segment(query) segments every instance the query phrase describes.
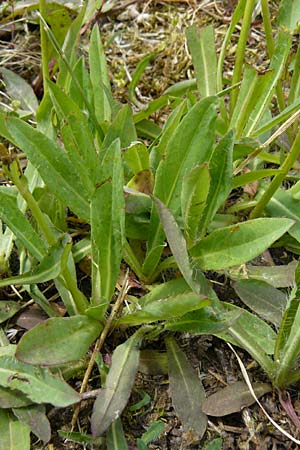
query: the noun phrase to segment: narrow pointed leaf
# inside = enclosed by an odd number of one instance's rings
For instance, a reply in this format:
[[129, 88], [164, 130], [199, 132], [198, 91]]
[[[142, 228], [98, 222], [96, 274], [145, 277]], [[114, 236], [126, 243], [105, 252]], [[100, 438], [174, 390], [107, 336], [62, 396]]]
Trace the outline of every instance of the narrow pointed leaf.
[[91, 207], [91, 234], [93, 254], [93, 293], [92, 298], [93, 306], [103, 303], [103, 298], [108, 303], [113, 295], [120, 268], [120, 265], [123, 253], [125, 218], [125, 203], [123, 191], [123, 171], [120, 144], [119, 140], [115, 140], [111, 145], [107, 151], [106, 157], [103, 163], [103, 173], [105, 177], [103, 181], [97, 189], [93, 197]]
[[15, 416], [24, 424], [45, 444], [51, 439], [51, 429], [49, 421], [46, 415], [46, 411], [44, 406], [40, 405], [33, 405], [23, 408], [14, 408], [13, 411]]
[[234, 289], [244, 303], [251, 309], [261, 317], [279, 327], [280, 323], [287, 304], [287, 296], [281, 291], [271, 286], [267, 283], [263, 281], [251, 280], [242, 280], [234, 284]]
[[[192, 108], [180, 123], [168, 143], [165, 154], [165, 158], [161, 161], [157, 170], [156, 175], [154, 191], [154, 195], [160, 199], [170, 210], [176, 219], [180, 211], [180, 194], [182, 187], [182, 182], [184, 175], [196, 166], [208, 160], [213, 146], [216, 117], [216, 108], [218, 101], [215, 97], [210, 97], [202, 100]], [[154, 206], [151, 215], [147, 256], [144, 265], [144, 273], [148, 276], [152, 275], [160, 258], [163, 249], [164, 235], [158, 214]]]
[[197, 166], [193, 169], [184, 177], [183, 182], [181, 196], [181, 207], [184, 224], [185, 235], [192, 242], [196, 239], [199, 222], [207, 201], [210, 184], [210, 173], [207, 164], [203, 164], [202, 166]]
[[184, 429], [189, 430], [193, 430], [201, 439], [206, 430], [207, 422], [207, 416], [202, 412], [202, 408], [205, 397], [205, 392], [201, 382], [196, 373], [191, 366], [184, 353], [178, 346], [172, 337], [167, 337], [166, 342], [168, 356], [170, 389], [173, 404], [176, 412], [183, 425]]
[[50, 248], [45, 256], [41, 261], [36, 268], [35, 268], [30, 272], [25, 273], [18, 276], [6, 278], [7, 279], [0, 280], [0, 287], [16, 284], [34, 284], [46, 282], [53, 279], [57, 278], [63, 269], [63, 266], [67, 259], [71, 249], [71, 244], [69, 236], [64, 236], [64, 239], [59, 241], [59, 242]]
[[17, 118], [10, 117], [6, 119], [7, 121], [7, 126], [13, 139], [13, 143], [25, 152], [31, 162], [39, 172], [45, 183], [54, 195], [58, 198], [65, 204], [75, 213], [83, 219], [89, 220], [89, 198], [87, 193], [72, 167], [69, 159], [62, 149], [53, 141], [36, 129]]
[[105, 55], [99, 32], [98, 24], [95, 24], [93, 28], [90, 40], [89, 51], [90, 75], [93, 90], [95, 114], [99, 122], [110, 121], [111, 117], [111, 108], [108, 96], [111, 95], [111, 91], [109, 78]]
[[36, 326], [22, 336], [17, 347], [16, 357], [21, 361], [31, 364], [52, 365], [57, 365], [80, 359], [85, 354], [89, 347], [100, 334], [102, 327], [100, 323], [85, 316], [76, 315], [72, 317], [58, 317], [49, 319]]
[[130, 146], [133, 142], [137, 141], [137, 136], [133, 120], [133, 116], [132, 111], [129, 105], [124, 105], [118, 112], [107, 132], [104, 139], [103, 143], [101, 147], [100, 157], [101, 161], [104, 157], [108, 149], [116, 139], [120, 139], [120, 145], [122, 149]]
[[219, 208], [223, 205], [231, 190], [232, 168], [232, 158], [234, 139], [234, 132], [230, 131], [227, 135], [225, 135], [216, 147], [213, 152], [209, 162], [210, 183], [207, 203], [200, 219], [199, 230], [200, 235], [204, 235], [208, 226], [214, 217]]
[[209, 305], [210, 301], [204, 296], [193, 293], [187, 293], [181, 295], [159, 299], [153, 302], [149, 302], [141, 309], [139, 309], [134, 313], [126, 315], [117, 321], [118, 324], [127, 324], [133, 326], [145, 323], [149, 323], [162, 320], [167, 320], [181, 316], [188, 312], [203, 308]]
[[190, 254], [194, 259], [195, 263], [202, 269], [207, 270], [218, 270], [233, 266], [242, 264], [253, 259], [262, 253], [274, 242], [293, 226], [294, 222], [289, 219], [282, 219], [262, 218], [240, 223], [214, 231], [207, 237], [203, 239], [190, 250]]
[[20, 240], [24, 246], [37, 260], [41, 260], [46, 252], [46, 246], [32, 226], [18, 207], [16, 197], [9, 194], [9, 191], [0, 189], [0, 217], [15, 235]]
[[24, 424], [18, 420], [10, 413], [0, 409], [0, 448], [4, 450], [30, 450], [30, 429]]
[[16, 360], [14, 357], [0, 357], [0, 385], [8, 388], [20, 390], [22, 392], [35, 403], [49, 403], [58, 407], [64, 407], [78, 402], [80, 398], [78, 394], [72, 388], [59, 378], [54, 376], [46, 369], [22, 363]]
[[157, 206], [161, 222], [168, 241], [170, 247], [177, 264], [183, 276], [190, 287], [193, 291], [198, 292], [198, 288], [193, 278], [193, 272], [188, 255], [186, 242], [178, 225], [173, 215], [170, 211], [158, 198], [153, 196], [153, 200]]
[[214, 36], [214, 30], [212, 26], [208, 26], [199, 30], [194, 26], [187, 29], [186, 34], [188, 46], [191, 54], [196, 76], [198, 90], [202, 98], [217, 94], [216, 93], [217, 61]]
[[92, 133], [86, 116], [73, 100], [67, 95], [55, 83], [48, 83], [49, 89], [53, 103], [57, 112], [58, 116], [62, 122], [61, 131], [63, 138], [65, 147], [73, 167], [77, 170], [77, 174], [90, 197], [95, 189], [95, 179], [97, 168], [97, 154]]
[[[247, 386], [247, 384], [239, 381], [232, 384], [211, 395], [204, 400], [203, 411], [208, 415], [216, 417], [220, 417], [238, 412], [240, 412], [243, 408], [251, 406], [255, 401]], [[255, 393], [258, 398], [264, 395], [272, 390], [272, 386], [270, 384], [262, 383], [253, 383], [252, 387]]]
[[106, 379], [105, 387], [101, 391], [94, 404], [93, 412], [91, 422], [92, 433], [94, 437], [101, 436], [113, 422], [120, 416], [128, 401], [134, 382], [136, 373], [138, 369], [139, 359], [139, 348], [142, 338], [142, 333], [137, 332], [123, 344], [119, 345], [115, 350], [112, 357], [112, 364]]

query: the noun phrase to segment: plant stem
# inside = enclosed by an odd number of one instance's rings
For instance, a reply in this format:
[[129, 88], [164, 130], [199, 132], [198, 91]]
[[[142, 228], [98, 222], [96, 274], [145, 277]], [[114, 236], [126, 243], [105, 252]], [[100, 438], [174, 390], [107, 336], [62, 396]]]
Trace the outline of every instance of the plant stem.
[[[255, 0], [247, 0], [244, 13], [243, 21], [237, 48], [234, 69], [232, 80], [232, 85], [236, 84], [236, 83], [240, 82], [244, 60], [245, 50], [248, 36], [251, 23], [252, 15], [255, 4]], [[230, 110], [232, 115], [235, 106], [238, 94], [238, 90], [233, 90], [231, 94], [230, 105]]]
[[275, 176], [269, 186], [264, 193], [262, 197], [258, 202], [256, 206], [252, 211], [250, 215], [250, 220], [259, 217], [262, 213], [270, 200], [281, 185], [289, 171], [292, 168], [300, 153], [300, 129], [294, 141], [290, 151], [287, 156], [280, 168], [280, 172]]
[[[42, 20], [40, 18], [40, 29], [41, 43], [42, 65], [42, 73], [43, 83], [44, 97], [47, 92], [48, 88], [46, 81], [47, 80], [49, 79], [49, 71], [48, 67], [49, 61], [49, 48], [47, 34], [46, 34]], [[41, 16], [45, 19], [46, 17], [46, 1], [44, 0], [39, 0], [39, 11]]]

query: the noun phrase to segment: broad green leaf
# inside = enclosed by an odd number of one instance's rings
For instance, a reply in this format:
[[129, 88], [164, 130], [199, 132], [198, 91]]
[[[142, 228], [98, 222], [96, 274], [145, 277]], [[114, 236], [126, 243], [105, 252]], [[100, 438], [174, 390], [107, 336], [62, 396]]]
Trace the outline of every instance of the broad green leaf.
[[103, 298], [108, 304], [114, 292], [116, 283], [119, 273], [121, 260], [123, 255], [125, 216], [125, 203], [123, 191], [123, 171], [120, 145], [120, 141], [116, 140], [111, 145], [107, 151], [103, 164], [102, 170], [104, 179], [100, 185], [96, 190], [92, 199], [91, 210], [91, 234], [93, 258], [92, 267], [93, 288], [92, 297], [92, 305], [95, 306], [103, 303]]
[[45, 136], [45, 135], [19, 119], [11, 117], [7, 119], [7, 126], [13, 138], [13, 143], [25, 152], [31, 162], [38, 170], [45, 183], [54, 194], [75, 213], [83, 219], [89, 220], [89, 211], [88, 194], [77, 176], [68, 157], [56, 143]]
[[2, 75], [5, 85], [6, 93], [10, 96], [12, 100], [16, 100], [20, 102], [20, 106], [23, 110], [31, 112], [34, 115], [38, 107], [38, 101], [34, 92], [30, 84], [26, 82], [23, 78], [16, 74], [12, 71], [1, 67], [0, 72]]
[[266, 207], [267, 212], [273, 217], [287, 217], [294, 220], [294, 225], [287, 232], [293, 237], [300, 243], [300, 210], [299, 208], [300, 204], [300, 200], [294, 198], [291, 191], [280, 189], [273, 195]]
[[13, 195], [11, 195], [10, 189], [2, 188], [0, 191], [0, 217], [14, 234], [22, 243], [27, 250], [38, 260], [41, 260], [46, 252], [46, 246], [25, 216], [18, 207], [17, 202], [17, 198]]
[[231, 190], [232, 166], [232, 157], [234, 138], [234, 132], [230, 131], [227, 135], [225, 135], [216, 147], [213, 152], [210, 159], [209, 164], [210, 183], [208, 196], [206, 205], [200, 219], [199, 230], [199, 235], [204, 236], [208, 226], [218, 210], [223, 205]]
[[202, 98], [217, 94], [216, 93], [217, 59], [215, 46], [214, 31], [213, 26], [208, 26], [199, 30], [194, 26], [187, 29], [186, 34], [188, 46], [191, 54], [196, 76], [198, 90]]
[[[0, 323], [4, 322], [15, 315], [20, 309], [21, 305], [15, 301], [12, 301], [0, 300]], [[2, 281], [1, 279], [0, 282]]]
[[161, 129], [158, 125], [151, 121], [147, 119], [145, 119], [140, 122], [136, 124], [136, 128], [138, 136], [143, 138], [150, 139], [156, 139], [161, 133]]
[[[246, 383], [241, 381], [237, 381], [206, 398], [203, 405], [203, 411], [208, 415], [216, 417], [220, 417], [238, 412], [240, 412], [243, 408], [251, 406], [255, 401], [252, 394], [250, 392]], [[258, 398], [273, 390], [270, 384], [262, 383], [253, 383], [252, 387], [255, 393]]]
[[168, 354], [169, 374], [169, 379], [172, 402], [176, 412], [183, 425], [184, 429], [187, 431], [191, 430], [197, 434], [201, 440], [206, 430], [207, 422], [207, 416], [202, 412], [202, 408], [205, 397], [205, 391], [199, 378], [187, 359], [184, 352], [178, 346], [173, 338], [170, 336], [165, 339]]
[[4, 356], [0, 358], [0, 385], [7, 388], [19, 390], [23, 393], [35, 403], [49, 403], [58, 407], [64, 407], [75, 403], [81, 400], [79, 396], [72, 388], [59, 378], [54, 376], [46, 369], [20, 362], [12, 357]]
[[263, 94], [259, 98], [255, 107], [250, 115], [249, 119], [244, 131], [245, 136], [251, 136], [257, 127], [260, 126], [261, 120], [272, 98], [274, 90], [279, 80], [284, 67], [289, 53], [292, 40], [291, 35], [286, 31], [279, 31], [275, 50], [272, 58], [270, 64], [271, 76], [263, 90]]
[[30, 450], [30, 429], [24, 424], [18, 420], [9, 412], [0, 409], [0, 448], [4, 450]]
[[231, 279], [236, 280], [250, 279], [263, 281], [276, 288], [289, 287], [293, 287], [295, 279], [295, 270], [297, 263], [296, 261], [293, 261], [287, 265], [273, 266], [254, 266], [251, 264], [243, 266], [243, 270], [234, 268], [229, 270], [228, 274]]
[[26, 407], [13, 409], [14, 415], [23, 423], [28, 426], [31, 431], [45, 444], [51, 439], [51, 429], [49, 421], [46, 414], [45, 406], [41, 405], [32, 405]]
[[277, 326], [279, 326], [287, 304], [287, 296], [281, 291], [263, 281], [251, 280], [242, 280], [234, 284], [234, 289], [242, 301], [252, 310], [261, 317]]
[[165, 330], [201, 335], [202, 334], [212, 334], [225, 331], [234, 324], [237, 319], [241, 316], [242, 312], [240, 311], [235, 311], [225, 312], [221, 314], [215, 314], [212, 308], [205, 308], [185, 314], [181, 317], [167, 322], [165, 326]]
[[58, 317], [49, 319], [36, 326], [23, 335], [17, 346], [16, 356], [19, 360], [30, 364], [53, 365], [57, 365], [80, 359], [87, 351], [90, 346], [100, 334], [102, 327], [100, 323], [85, 316], [76, 315], [72, 317]]
[[139, 359], [139, 349], [143, 336], [143, 331], [138, 331], [124, 343], [118, 346], [115, 350], [112, 357], [112, 363], [108, 374], [106, 378], [105, 386], [101, 391], [94, 404], [91, 422], [92, 433], [94, 437], [101, 436], [114, 421], [119, 418], [128, 401], [133, 386], [136, 373], [138, 369]]
[[121, 420], [120, 418], [117, 418], [111, 425], [107, 433], [106, 439], [107, 449], [108, 450], [128, 450], [128, 447], [126, 439], [124, 433]]
[[188, 293], [175, 296], [170, 296], [166, 298], [161, 298], [152, 302], [147, 302], [142, 308], [131, 314], [128, 314], [118, 320], [116, 324], [127, 324], [131, 326], [135, 326], [140, 324], [172, 319], [173, 318], [181, 316], [188, 312], [203, 308], [209, 305], [210, 301], [204, 296], [194, 293]]
[[189, 242], [193, 242], [197, 236], [197, 232], [200, 219], [206, 204], [208, 194], [210, 185], [210, 175], [207, 163], [200, 166], [197, 166], [184, 176], [183, 181], [181, 195], [181, 208], [184, 225], [185, 234]]
[[203, 270], [218, 270], [242, 264], [258, 256], [265, 250], [271, 246], [274, 241], [275, 241], [291, 228], [294, 222], [289, 219], [260, 218], [243, 222], [227, 227], [213, 231], [209, 236], [203, 239], [189, 251], [195, 263]]
[[60, 129], [63, 139], [65, 148], [68, 154], [70, 160], [75, 170], [89, 196], [93, 194], [95, 187], [96, 173], [98, 169], [96, 148], [95, 148], [93, 136], [86, 116], [73, 100], [69, 96], [65, 94], [63, 90], [53, 83], [48, 82], [49, 91], [56, 111], [62, 123]]
[[296, 0], [281, 0], [277, 22], [279, 26], [285, 29], [288, 29], [291, 33], [295, 33], [299, 27], [300, 17], [300, 3]]
[[142, 171], [150, 169], [149, 160], [149, 153], [145, 145], [141, 142], [133, 142], [125, 151], [123, 154], [124, 159], [132, 171], [135, 175]]
[[99, 31], [98, 24], [95, 24], [92, 31], [89, 46], [89, 53], [90, 75], [93, 90], [95, 114], [100, 124], [106, 121], [110, 122], [112, 112], [109, 98], [111, 95], [111, 91], [108, 71], [106, 61], [106, 59]]
[[153, 200], [156, 205], [158, 209], [161, 222], [169, 244], [171, 250], [178, 266], [183, 276], [190, 287], [194, 292], [198, 292], [198, 287], [193, 278], [193, 271], [190, 262], [187, 250], [187, 246], [186, 242], [178, 225], [174, 217], [170, 211], [158, 198], [153, 196]]
[[231, 326], [227, 331], [213, 333], [217, 336], [243, 348], [250, 352], [253, 355], [245, 345], [252, 346], [255, 350], [260, 348], [263, 349], [266, 354], [273, 354], [276, 334], [272, 328], [261, 319], [255, 315], [242, 308], [240, 308], [232, 304], [223, 301], [222, 304], [224, 311], [231, 312], [235, 312], [240, 314], [240, 316]]
[[71, 249], [71, 242], [69, 236], [65, 235], [62, 240], [61, 238], [55, 245], [50, 248], [47, 253], [37, 266], [31, 271], [14, 277], [10, 277], [5, 279], [0, 280], [0, 287], [16, 284], [26, 284], [24, 285], [42, 283], [57, 278], [60, 274], [66, 264], [67, 259]]
[[[180, 210], [180, 194], [182, 187], [182, 182], [184, 175], [194, 167], [208, 160], [213, 146], [216, 115], [217, 100], [214, 98], [207, 98], [197, 103], [188, 113], [181, 122], [169, 141], [166, 149], [165, 158], [161, 161], [157, 170], [155, 180], [154, 195], [159, 198], [174, 215], [176, 220]], [[153, 206], [151, 216], [147, 254], [143, 269], [146, 276], [150, 277], [154, 272], [159, 261], [162, 252], [164, 240], [164, 235], [158, 214]]]
[[0, 386], [0, 408], [6, 409], [11, 408], [17, 408], [27, 406], [33, 403], [32, 402], [26, 395], [15, 389], [10, 389]]

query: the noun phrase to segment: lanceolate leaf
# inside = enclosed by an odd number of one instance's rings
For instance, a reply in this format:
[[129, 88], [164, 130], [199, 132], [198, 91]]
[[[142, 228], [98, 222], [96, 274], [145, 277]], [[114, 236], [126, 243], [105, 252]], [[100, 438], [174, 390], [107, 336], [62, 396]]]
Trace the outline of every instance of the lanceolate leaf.
[[0, 409], [0, 448], [4, 450], [30, 450], [30, 429], [24, 424], [18, 420], [9, 412]]
[[287, 217], [295, 221], [294, 225], [288, 231], [290, 235], [300, 242], [300, 210], [299, 208], [300, 204], [300, 200], [294, 198], [291, 191], [288, 191], [280, 189], [273, 195], [266, 208], [267, 212], [273, 217]]
[[155, 301], [147, 303], [142, 309], [138, 309], [135, 313], [129, 314], [118, 320], [117, 324], [127, 324], [133, 326], [145, 323], [156, 322], [154, 321], [166, 320], [181, 316], [190, 311], [203, 308], [209, 305], [210, 301], [206, 297], [191, 292], [173, 297], [161, 298]]
[[38, 101], [34, 92], [30, 84], [26, 82], [23, 78], [16, 74], [12, 71], [1, 67], [1, 74], [5, 84], [6, 92], [8, 93], [12, 100], [20, 101], [20, 106], [23, 110], [28, 111], [34, 114], [38, 107]]
[[206, 206], [200, 219], [199, 230], [200, 235], [204, 235], [209, 224], [218, 210], [223, 204], [231, 190], [232, 166], [232, 156], [234, 140], [234, 134], [231, 130], [220, 142], [214, 150], [209, 162], [209, 170], [211, 182], [210, 183]]
[[193, 243], [197, 236], [197, 232], [200, 219], [206, 204], [208, 194], [210, 186], [210, 172], [207, 164], [203, 164], [202, 166], [197, 166], [193, 169], [184, 177], [183, 182], [181, 196], [181, 208], [184, 225], [185, 234], [188, 240]]
[[250, 220], [217, 230], [213, 232], [207, 237], [203, 239], [190, 250], [190, 254], [194, 259], [195, 263], [202, 269], [207, 270], [218, 270], [242, 264], [258, 256], [275, 241], [291, 228], [294, 222], [289, 219], [262, 218], [258, 219]]
[[103, 303], [103, 298], [108, 303], [113, 295], [120, 267], [123, 252], [125, 220], [125, 203], [123, 191], [123, 171], [120, 145], [120, 141], [116, 140], [111, 145], [107, 151], [106, 156], [103, 162], [102, 172], [105, 177], [93, 196], [91, 208], [91, 224], [92, 228], [91, 232], [93, 256], [92, 277], [93, 275], [93, 289], [92, 300], [93, 306]]
[[[217, 99], [213, 97], [202, 100], [193, 107], [183, 119], [168, 143], [166, 150], [165, 158], [161, 161], [156, 173], [156, 177], [154, 191], [154, 195], [160, 199], [171, 211], [174, 215], [176, 219], [180, 209], [180, 194], [184, 175], [194, 167], [208, 160], [213, 146], [216, 114]], [[164, 239], [164, 234], [160, 223], [158, 214], [153, 207], [151, 215], [147, 256], [144, 265], [144, 273], [148, 276], [152, 275], [159, 261], [162, 251]]]
[[[206, 414], [216, 417], [220, 417], [237, 412], [239, 412], [244, 408], [252, 405], [255, 401], [247, 386], [247, 384], [243, 382], [236, 382], [230, 385], [210, 396], [204, 401], [203, 410]], [[252, 386], [255, 393], [258, 398], [272, 390], [271, 384], [261, 383], [254, 383]]]
[[86, 316], [77, 315], [72, 317], [57, 317], [49, 319], [38, 325], [23, 335], [18, 345], [16, 355], [19, 360], [30, 364], [53, 365], [57, 365], [81, 359], [80, 358], [85, 354], [89, 347], [100, 334], [102, 327], [100, 323]]
[[287, 300], [287, 296], [281, 291], [263, 281], [251, 280], [242, 280], [234, 284], [234, 289], [244, 303], [261, 317], [277, 326], [279, 326], [284, 312], [286, 308]]
[[83, 219], [89, 220], [89, 198], [87, 193], [75, 172], [72, 168], [72, 164], [62, 149], [45, 135], [19, 119], [11, 117], [6, 118], [8, 130], [13, 138], [13, 143], [25, 152], [31, 162], [38, 170], [45, 183], [54, 194], [75, 213]]
[[196, 373], [192, 368], [183, 351], [179, 348], [174, 339], [170, 336], [166, 340], [167, 351], [168, 355], [169, 373], [169, 378], [172, 401], [176, 412], [184, 427], [187, 431], [191, 430], [194, 432], [201, 438], [205, 432], [207, 424], [207, 416], [202, 412], [202, 408], [205, 397], [204, 389]]
[[92, 133], [86, 116], [73, 100], [67, 95], [54, 83], [49, 83], [50, 94], [59, 118], [62, 122], [61, 131], [63, 138], [65, 148], [75, 170], [77, 170], [77, 175], [81, 180], [83, 185], [90, 196], [93, 194], [95, 187], [95, 176], [97, 169], [97, 156]]
[[16, 284], [34, 284], [46, 282], [50, 280], [54, 279], [59, 276], [63, 268], [63, 265], [66, 263], [71, 247], [70, 237], [65, 235], [63, 240], [59, 240], [59, 242], [49, 249], [46, 255], [41, 261], [37, 267], [30, 272], [25, 273], [18, 276], [6, 278], [7, 279], [0, 280], [0, 287]]
[[188, 28], [186, 34], [188, 44], [192, 57], [193, 63], [195, 70], [198, 90], [202, 98], [217, 94], [216, 93], [217, 65], [217, 59], [214, 38], [214, 31], [212, 26], [205, 27], [199, 31], [193, 26]]
[[93, 28], [90, 40], [89, 51], [90, 75], [93, 89], [94, 99], [95, 114], [100, 124], [105, 121], [110, 121], [111, 117], [111, 106], [108, 98], [111, 94], [109, 78], [105, 56], [100, 36], [98, 25], [96, 23]]
[[13, 411], [15, 416], [23, 423], [28, 426], [33, 433], [41, 440], [46, 444], [50, 440], [51, 436], [51, 429], [49, 421], [46, 415], [45, 407], [41, 405], [33, 405], [23, 408], [14, 408]]
[[106, 379], [105, 387], [101, 391], [94, 404], [93, 412], [91, 422], [92, 433], [94, 437], [101, 436], [113, 422], [120, 416], [128, 401], [133, 386], [136, 373], [138, 369], [139, 361], [139, 348], [143, 335], [143, 330], [136, 332], [136, 333], [124, 343], [118, 346], [115, 350], [112, 357], [112, 364]]
[[60, 407], [64, 407], [80, 401], [79, 395], [61, 379], [50, 374], [49, 370], [38, 367], [34, 367], [30, 365], [19, 362], [14, 357], [0, 357], [0, 386], [19, 390], [25, 394], [35, 403], [50, 403], [55, 406]]
[[158, 198], [153, 196], [153, 200], [157, 206], [161, 222], [168, 241], [170, 247], [175, 259], [178, 266], [183, 276], [190, 287], [193, 291], [198, 292], [198, 288], [197, 285], [193, 279], [193, 273], [189, 259], [185, 240], [177, 223], [174, 217], [170, 211]]
[[41, 260], [46, 252], [46, 246], [42, 240], [18, 207], [16, 197], [10, 195], [8, 191], [1, 189], [0, 192], [0, 217], [22, 243], [27, 250], [38, 260]]

